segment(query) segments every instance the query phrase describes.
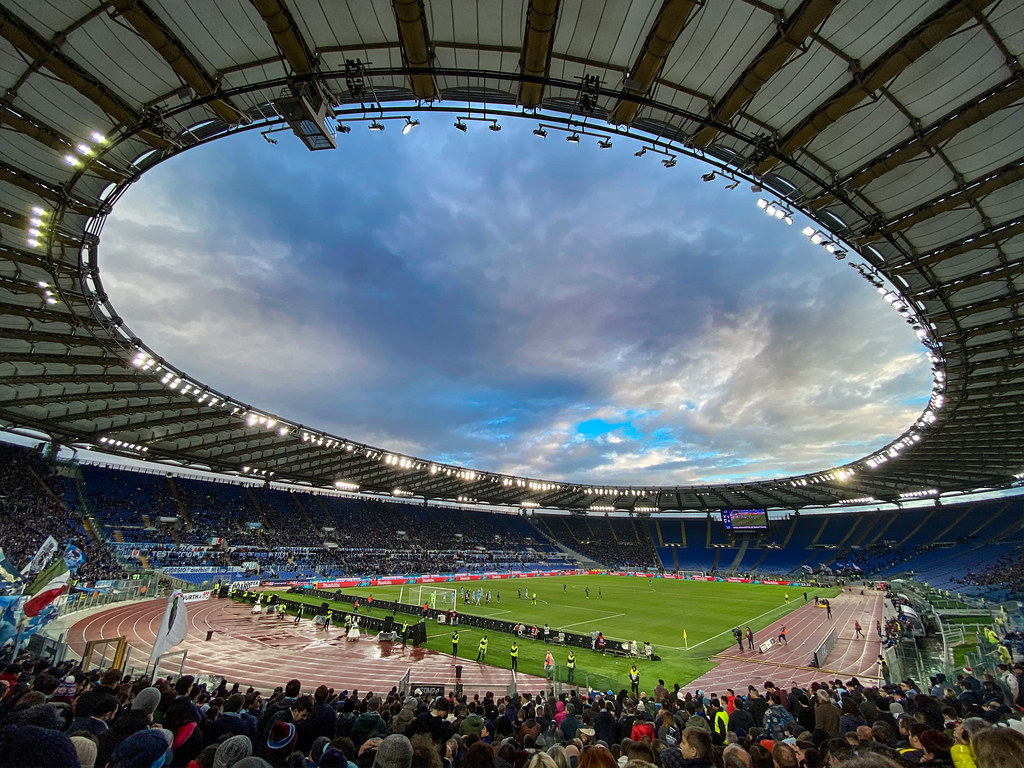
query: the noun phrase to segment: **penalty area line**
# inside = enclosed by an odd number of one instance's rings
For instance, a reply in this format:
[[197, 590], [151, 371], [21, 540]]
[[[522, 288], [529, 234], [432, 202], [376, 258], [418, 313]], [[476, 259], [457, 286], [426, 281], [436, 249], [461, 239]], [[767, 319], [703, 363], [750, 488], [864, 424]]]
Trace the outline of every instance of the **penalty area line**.
[[622, 613], [613, 614], [604, 616], [558, 627], [558, 628], [563, 630], [569, 628], [601, 621], [605, 621], [626, 615]]

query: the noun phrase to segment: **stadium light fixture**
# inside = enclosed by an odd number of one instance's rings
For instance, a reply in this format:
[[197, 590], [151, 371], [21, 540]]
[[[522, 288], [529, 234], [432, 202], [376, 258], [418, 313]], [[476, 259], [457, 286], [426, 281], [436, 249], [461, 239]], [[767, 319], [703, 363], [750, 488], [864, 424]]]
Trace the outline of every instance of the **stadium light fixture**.
[[466, 123], [462, 122], [461, 117], [452, 125], [458, 130], [464, 133], [468, 130], [468, 126]]
[[385, 130], [384, 124], [374, 119], [367, 128], [371, 131], [376, 131], [381, 132]]
[[106, 142], [106, 139], [104, 135], [97, 131], [91, 131], [90, 138], [94, 143], [101, 144]]
[[664, 167], [669, 168], [675, 167], [677, 163], [675, 155], [670, 157], [662, 159], [662, 163]]
[[337, 132], [344, 134], [349, 134], [352, 129], [350, 125], [345, 124], [339, 120], [336, 127]]
[[612, 143], [609, 138], [598, 142], [598, 146], [603, 149], [608, 149], [612, 147]]
[[533, 130], [533, 134], [539, 137], [544, 138], [548, 135], [546, 130], [541, 126]]
[[646, 154], [647, 150], [647, 147], [642, 147], [641, 149], [634, 153], [635, 158], [636, 157], [641, 157]]
[[566, 141], [569, 143], [579, 144], [580, 138], [576, 132], [566, 137]]
[[402, 129], [403, 135], [407, 135], [416, 127], [420, 125], [419, 121], [407, 117], [406, 122]]
[[716, 178], [716, 174], [713, 172], [708, 172], [710, 173], [703, 174], [701, 178], [703, 182], [708, 183], [712, 181]]
[[500, 124], [495, 120], [487, 127], [493, 132], [500, 132], [502, 129]]

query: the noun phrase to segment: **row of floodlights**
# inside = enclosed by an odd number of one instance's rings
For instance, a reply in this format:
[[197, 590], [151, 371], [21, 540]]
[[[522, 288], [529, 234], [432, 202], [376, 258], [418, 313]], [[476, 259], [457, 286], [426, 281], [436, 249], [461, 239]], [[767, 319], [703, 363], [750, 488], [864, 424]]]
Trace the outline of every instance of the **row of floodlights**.
[[51, 306], [57, 304], [57, 298], [46, 281], [39, 281], [36, 286], [41, 290], [43, 299], [46, 304]]
[[842, 482], [854, 477], [855, 471], [849, 468], [843, 468], [826, 473], [810, 477], [797, 479], [789, 482], [789, 485], [793, 487], [803, 487], [814, 484], [833, 481], [838, 481]]
[[28, 218], [29, 226], [27, 230], [27, 244], [31, 247], [40, 247], [46, 225], [45, 217], [47, 216], [46, 210], [40, 206], [33, 206], [31, 210], [31, 214]]
[[876, 503], [878, 501], [875, 497], [869, 496], [850, 499], [845, 499], [841, 501], [841, 504], [852, 505], [856, 505]]
[[836, 245], [836, 243], [829, 239], [830, 235], [826, 232], [807, 226], [801, 231], [814, 245], [820, 245], [829, 253], [834, 255], [838, 261], [847, 257], [847, 251]]
[[783, 221], [788, 225], [793, 225], [792, 213], [777, 202], [768, 200], [760, 197], [757, 201], [757, 207], [765, 212], [767, 215]]
[[145, 453], [149, 450], [148, 446], [143, 446], [129, 442], [106, 437], [99, 437], [99, 443], [108, 445], [119, 448], [136, 451], [141, 453]]
[[243, 466], [242, 471], [245, 474], [252, 476], [273, 477], [276, 472], [263, 469], [259, 469], [248, 466]]
[[[69, 153], [64, 156], [64, 162], [73, 167], [76, 167], [81, 164], [83, 159], [91, 155], [94, 147], [82, 142], [77, 144], [75, 149], [75, 153]], [[89, 138], [93, 145], [103, 144], [106, 140], [105, 136], [97, 131], [92, 131]]]
[[925, 490], [920, 490], [901, 493], [899, 497], [902, 500], [921, 498], [938, 495], [938, 489], [923, 489]]

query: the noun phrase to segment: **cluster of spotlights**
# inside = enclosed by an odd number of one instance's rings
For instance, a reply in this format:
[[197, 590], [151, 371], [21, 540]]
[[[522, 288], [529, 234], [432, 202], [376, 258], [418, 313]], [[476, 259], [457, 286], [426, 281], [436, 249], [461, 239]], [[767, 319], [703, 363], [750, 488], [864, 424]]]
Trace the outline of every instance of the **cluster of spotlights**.
[[841, 504], [848, 505], [858, 505], [875, 503], [879, 502], [875, 497], [869, 496], [863, 497], [849, 499], [845, 499], [841, 501]]
[[242, 470], [243, 474], [251, 476], [274, 477], [275, 472], [264, 469], [259, 469], [248, 466], [243, 466]]
[[474, 503], [478, 502], [478, 498], [467, 496], [461, 496], [461, 495], [457, 497], [456, 501], [462, 503]]
[[358, 491], [360, 486], [358, 484], [346, 481], [340, 480], [334, 481], [334, 487], [339, 490], [350, 491]]
[[142, 453], [147, 453], [149, 449], [147, 446], [143, 446], [133, 443], [112, 438], [104, 437], [99, 437], [99, 443], [122, 449], [130, 450]]
[[523, 508], [539, 508], [540, 504], [536, 502], [529, 501], [521, 502], [519, 506]]
[[855, 476], [854, 470], [847, 468], [843, 468], [820, 474], [790, 481], [789, 485], [793, 487], [801, 487], [821, 483], [838, 481], [839, 482], [845, 481]]
[[589, 508], [590, 511], [605, 512], [615, 511], [615, 507], [608, 505], [591, 505]]
[[809, 226], [806, 226], [802, 232], [814, 245], [820, 245], [829, 253], [833, 254], [837, 260], [841, 260], [847, 257], [847, 251], [833, 241], [827, 233]]
[[764, 198], [757, 199], [757, 206], [764, 211], [767, 215], [783, 221], [788, 225], [793, 225], [793, 220], [791, 212], [785, 208], [778, 202], [770, 201]]
[[32, 247], [39, 247], [45, 234], [47, 212], [41, 206], [33, 206], [31, 210], [31, 214], [28, 218], [29, 226], [27, 230], [27, 244]]
[[38, 281], [37, 286], [41, 292], [42, 297], [45, 303], [46, 304], [51, 306], [56, 304], [58, 300], [47, 282], [43, 281]]
[[396, 488], [391, 491], [393, 496], [398, 497], [412, 497], [414, 494], [410, 491], [405, 490], [400, 488]]
[[906, 492], [900, 494], [899, 498], [902, 500], [921, 498], [938, 495], [938, 489], [924, 489], [921, 490]]
[[93, 146], [83, 142], [77, 144], [74, 153], [69, 153], [64, 156], [64, 162], [73, 167], [79, 166], [83, 160], [92, 154], [95, 145], [99, 145], [105, 143], [106, 139], [102, 134], [97, 131], [92, 131], [89, 138]]

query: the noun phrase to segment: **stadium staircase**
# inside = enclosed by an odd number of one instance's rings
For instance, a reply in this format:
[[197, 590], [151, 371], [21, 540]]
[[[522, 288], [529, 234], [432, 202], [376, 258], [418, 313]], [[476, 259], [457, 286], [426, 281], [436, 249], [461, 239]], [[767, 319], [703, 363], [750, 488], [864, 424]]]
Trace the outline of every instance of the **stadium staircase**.
[[299, 510], [301, 516], [308, 526], [314, 537], [319, 538], [323, 536], [323, 533], [317, 527], [305, 506], [300, 502], [298, 494], [292, 493], [290, 496]]
[[540, 539], [548, 542], [557, 549], [570, 560], [574, 560], [578, 563], [578, 567], [582, 569], [598, 569], [604, 567], [600, 563], [567, 546], [550, 534], [546, 523], [541, 515], [537, 515], [527, 518], [539, 535]]
[[167, 475], [166, 479], [170, 487], [172, 497], [178, 509], [187, 530], [192, 530], [192, 520], [185, 507], [180, 496], [177, 486], [172, 476]]
[[261, 538], [266, 543], [266, 534], [273, 535], [274, 531], [267, 516], [258, 501], [250, 486], [245, 486], [245, 491], [255, 510], [262, 524], [263, 528], [261, 532]]
[[744, 538], [741, 543], [738, 552], [727, 570], [727, 574], [734, 574], [738, 571], [743, 558], [749, 547], [750, 539]]

